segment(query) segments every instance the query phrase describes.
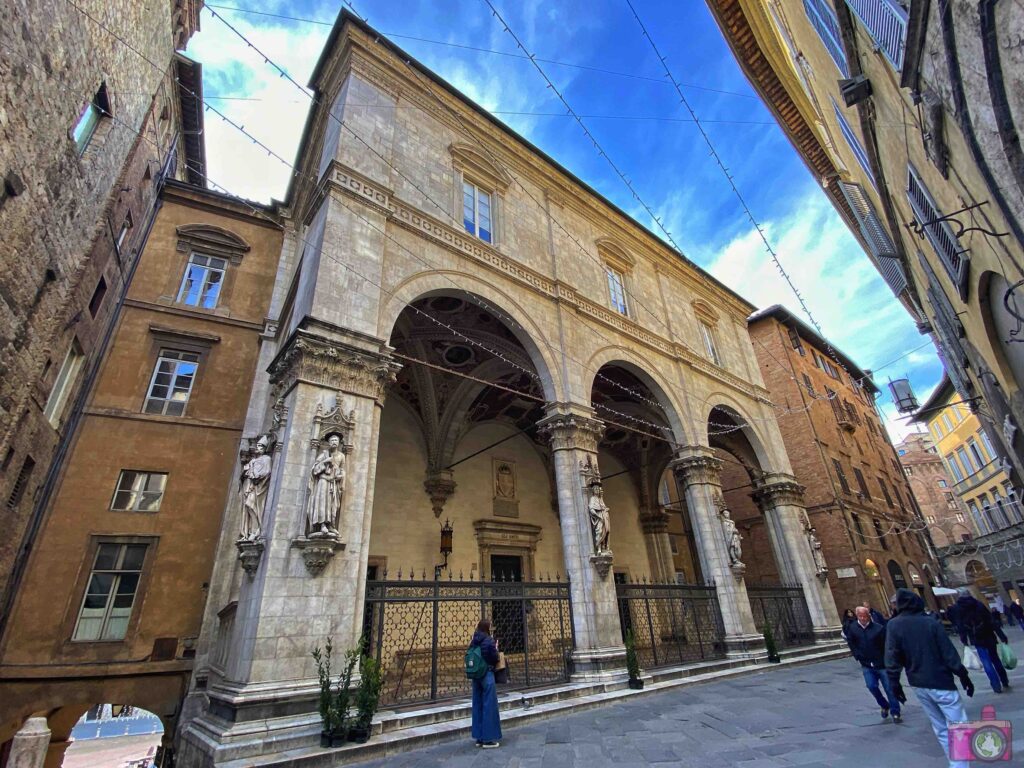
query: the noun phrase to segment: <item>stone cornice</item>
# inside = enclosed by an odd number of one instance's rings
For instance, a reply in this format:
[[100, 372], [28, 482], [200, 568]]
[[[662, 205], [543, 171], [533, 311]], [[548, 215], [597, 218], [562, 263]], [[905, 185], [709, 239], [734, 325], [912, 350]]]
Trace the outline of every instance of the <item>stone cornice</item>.
[[771, 403], [768, 391], [713, 364], [684, 345], [649, 330], [632, 320], [582, 295], [570, 285], [547, 277], [477, 238], [426, 213], [397, 198], [392, 191], [335, 161], [321, 180], [321, 186], [312, 199], [316, 200], [329, 191], [361, 202], [388, 216], [390, 221], [547, 297], [570, 306], [580, 314], [669, 357], [678, 360], [708, 377], [759, 402]]
[[708, 485], [721, 486], [721, 480], [720, 474], [723, 462], [712, 453], [711, 449], [700, 446], [683, 448], [677, 456], [668, 466], [685, 487], [692, 485]]
[[299, 329], [291, 337], [268, 368], [272, 390], [272, 401], [284, 396], [300, 381], [356, 395], [373, 399], [382, 404], [387, 386], [394, 382], [401, 366], [384, 353], [373, 353], [355, 348], [343, 343]]
[[549, 413], [537, 423], [538, 435], [548, 439], [551, 445], [552, 451], [569, 450], [577, 449], [593, 453], [597, 453], [598, 445], [604, 433], [605, 425], [599, 420], [574, 411], [556, 410], [549, 405]]

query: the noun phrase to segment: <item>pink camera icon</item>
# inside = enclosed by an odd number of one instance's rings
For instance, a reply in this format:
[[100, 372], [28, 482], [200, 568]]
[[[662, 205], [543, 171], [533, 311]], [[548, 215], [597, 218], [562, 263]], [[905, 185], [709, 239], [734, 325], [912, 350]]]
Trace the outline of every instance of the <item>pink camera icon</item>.
[[1012, 749], [1012, 730], [1010, 721], [996, 719], [995, 707], [987, 705], [982, 708], [981, 720], [950, 724], [948, 732], [949, 760], [954, 761], [980, 761], [985, 762], [1010, 761]]

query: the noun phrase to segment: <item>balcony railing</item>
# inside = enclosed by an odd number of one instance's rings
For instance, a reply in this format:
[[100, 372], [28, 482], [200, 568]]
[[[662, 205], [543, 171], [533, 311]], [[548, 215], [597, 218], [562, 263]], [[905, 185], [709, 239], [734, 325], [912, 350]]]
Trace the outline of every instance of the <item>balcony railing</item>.
[[880, 49], [898, 72], [902, 69], [904, 57], [908, 14], [895, 0], [847, 0], [847, 4], [865, 26]]

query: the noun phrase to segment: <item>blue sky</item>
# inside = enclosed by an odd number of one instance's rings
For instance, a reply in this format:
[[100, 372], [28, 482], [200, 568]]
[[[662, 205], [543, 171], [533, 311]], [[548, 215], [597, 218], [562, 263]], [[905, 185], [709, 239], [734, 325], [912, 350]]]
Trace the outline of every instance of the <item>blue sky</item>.
[[[634, 0], [634, 5], [658, 45], [740, 189], [827, 336], [863, 367], [877, 370], [876, 383], [908, 374], [922, 402], [941, 376], [941, 366], [931, 346], [910, 353], [926, 343], [834, 211], [823, 192], [747, 82], [702, 0]], [[683, 106], [623, 0], [491, 0], [533, 55], [578, 66], [542, 62], [542, 67], [650, 207], [656, 211], [685, 254], [759, 307], [779, 302], [797, 310], [796, 300], [778, 273]], [[466, 46], [521, 53], [483, 0], [353, 0], [356, 10], [376, 28], [643, 223], [658, 228], [571, 118], [531, 63], [525, 59], [455, 47]], [[283, 157], [293, 159], [310, 101], [206, 9], [187, 54], [203, 63], [206, 99]], [[341, 3], [214, 0], [212, 7], [300, 83], [306, 83]], [[206, 113], [208, 174], [214, 184], [251, 199], [283, 198], [290, 170], [210, 112]], [[879, 402], [895, 439], [906, 432], [885, 393]], [[227, 7], [319, 20], [319, 24], [231, 11]], [[589, 68], [628, 73], [629, 77], [599, 72]]]

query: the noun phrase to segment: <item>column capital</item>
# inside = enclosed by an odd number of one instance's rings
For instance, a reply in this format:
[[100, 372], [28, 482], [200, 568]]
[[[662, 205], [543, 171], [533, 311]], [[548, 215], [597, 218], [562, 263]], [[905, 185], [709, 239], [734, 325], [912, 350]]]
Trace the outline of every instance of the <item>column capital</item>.
[[710, 447], [699, 446], [685, 446], [679, 450], [669, 466], [684, 487], [701, 484], [716, 485], [721, 485], [720, 472], [723, 461], [716, 456]]
[[782, 473], [771, 473], [765, 475], [755, 482], [755, 488], [752, 495], [756, 501], [771, 507], [783, 505], [804, 506], [803, 494], [807, 487], [800, 484], [793, 475]]
[[652, 509], [642, 509], [639, 515], [639, 519], [643, 533], [648, 534], [654, 534], [667, 533], [669, 521], [669, 516], [662, 508], [656, 508]]
[[604, 433], [605, 426], [603, 422], [595, 418], [593, 409], [566, 403], [552, 403], [546, 407], [546, 415], [537, 423], [538, 433], [548, 439], [553, 451], [578, 449], [596, 454], [600, 440]]
[[401, 365], [392, 358], [385, 347], [375, 351], [364, 349], [299, 328], [293, 333], [268, 368], [273, 399], [283, 397], [300, 381], [375, 400], [382, 405], [387, 386], [394, 382]]

